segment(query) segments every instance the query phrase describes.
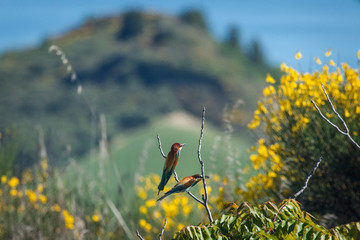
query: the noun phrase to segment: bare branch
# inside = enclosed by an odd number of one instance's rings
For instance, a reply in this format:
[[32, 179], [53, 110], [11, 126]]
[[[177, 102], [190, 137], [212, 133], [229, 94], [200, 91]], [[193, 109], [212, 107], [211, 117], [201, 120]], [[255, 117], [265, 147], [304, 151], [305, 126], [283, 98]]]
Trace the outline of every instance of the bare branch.
[[[161, 154], [165, 159], [166, 157], [163, 151], [161, 146], [161, 142], [159, 134], [157, 134], [157, 138], [159, 146], [159, 149]], [[194, 195], [189, 191], [186, 191], [191, 197], [199, 203], [203, 205], [204, 203], [200, 200]], [[176, 172], [174, 170], [173, 175], [174, 173], [174, 179], [177, 181], [175, 182], [179, 182], [179, 180]]]
[[206, 209], [208, 216], [210, 222], [213, 222], [213, 220], [211, 212], [208, 205], [208, 196], [207, 187], [205, 179], [205, 174], [204, 163], [201, 157], [201, 145], [204, 131], [205, 113], [206, 110], [204, 106], [202, 113], [202, 122], [199, 140], [198, 151], [197, 149], [198, 157], [201, 167], [202, 179], [203, 183], [204, 191], [205, 194], [202, 196], [203, 202], [203, 204]]
[[[164, 233], [165, 228], [167, 223], [167, 219], [165, 217], [165, 221], [160, 233], [159, 234], [158, 236], [159, 240], [161, 240], [161, 238]], [[144, 239], [140, 234], [138, 230], [136, 230], [136, 234], [140, 240], [144, 240]]]
[[144, 240], [144, 239], [140, 234], [137, 229], [136, 232], [136, 233], [138, 237], [140, 240]]
[[312, 176], [317, 169], [319, 165], [322, 160], [322, 158], [321, 156], [312, 170], [311, 170], [307, 178], [306, 179], [304, 186], [292, 197], [292, 199], [296, 199], [300, 194], [302, 194], [307, 187], [309, 181]]
[[359, 144], [355, 142], [353, 138], [351, 137], [350, 132], [346, 123], [337, 111], [336, 111], [334, 106], [325, 89], [322, 83], [321, 84], [324, 93], [326, 96], [327, 100], [330, 104], [333, 111], [342, 123], [345, 128], [345, 131], [342, 131], [338, 126], [331, 122], [328, 118], [323, 115], [321, 111], [313, 100], [311, 100], [311, 101], [319, 113], [321, 117], [333, 127], [337, 129], [340, 133], [348, 137], [349, 141], [350, 140], [359, 150], [360, 148]]
[[166, 156], [163, 151], [161, 146], [161, 142], [159, 134], [157, 134], [157, 138], [159, 146], [159, 149], [161, 154], [165, 159], [166, 157]]
[[167, 223], [167, 219], [165, 217], [165, 221], [162, 229], [160, 233], [159, 234], [159, 240], [161, 240], [161, 237], [164, 233], [165, 228]]

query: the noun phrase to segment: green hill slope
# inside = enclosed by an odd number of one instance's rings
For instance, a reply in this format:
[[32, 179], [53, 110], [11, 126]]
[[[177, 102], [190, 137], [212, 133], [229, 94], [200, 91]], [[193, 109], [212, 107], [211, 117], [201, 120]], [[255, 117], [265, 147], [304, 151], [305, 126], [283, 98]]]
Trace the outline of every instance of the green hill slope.
[[[242, 99], [244, 103], [241, 107], [242, 113], [235, 123], [247, 124], [255, 106], [257, 96], [263, 84], [266, 75], [271, 69], [264, 65], [255, 65], [239, 50], [214, 40], [205, 28], [180, 18], [148, 13], [130, 12], [121, 15], [88, 20], [82, 25], [60, 36], [47, 40], [40, 46], [24, 51], [7, 53], [0, 58], [0, 132], [9, 129], [17, 134], [19, 145], [18, 163], [28, 165], [37, 159], [37, 143], [38, 135], [35, 127], [39, 125], [43, 127], [45, 134], [45, 142], [50, 160], [59, 162], [70, 157], [83, 155], [96, 146], [99, 139], [98, 117], [101, 112], [106, 115], [110, 137], [126, 130], [140, 127], [157, 117], [175, 111], [183, 111], [197, 115], [203, 106], [207, 107], [208, 120], [218, 126], [221, 122], [224, 106]], [[83, 98], [77, 94], [75, 85], [66, 73], [66, 66], [62, 65], [59, 57], [48, 53], [49, 46], [55, 44], [63, 49], [83, 86], [83, 94], [95, 111], [95, 116], [91, 115], [87, 105]]]
[[[156, 135], [159, 134], [161, 138], [164, 153], [167, 154], [173, 142], [187, 143], [182, 150], [180, 159], [176, 170], [179, 177], [180, 178], [201, 172], [197, 154], [198, 142], [200, 134], [201, 122], [200, 117], [197, 119], [188, 114], [177, 112], [155, 120], [143, 127], [129, 134], [121, 134], [115, 137], [109, 147], [111, 154], [101, 159], [98, 151], [93, 152], [93, 155], [85, 157], [85, 161], [80, 161], [75, 168], [71, 167], [66, 170], [66, 174], [72, 183], [78, 178], [90, 179], [93, 182], [104, 182], [107, 191], [112, 197], [117, 197], [118, 183], [117, 174], [119, 174], [121, 183], [127, 192], [127, 186], [133, 186], [134, 179], [136, 173], [140, 176], [147, 175], [153, 173], [161, 176], [164, 160], [159, 151]], [[226, 133], [218, 129], [211, 126], [211, 123], [205, 123], [204, 133], [201, 151], [202, 159], [204, 160], [207, 174], [212, 174], [217, 173], [223, 176], [229, 172], [229, 166], [231, 167], [230, 173], [235, 174], [235, 169], [229, 161], [233, 161], [237, 168], [243, 168], [248, 165], [249, 159], [247, 151], [250, 147], [251, 143], [238, 136], [232, 136], [229, 142], [226, 139]], [[85, 176], [78, 176], [81, 172]]]

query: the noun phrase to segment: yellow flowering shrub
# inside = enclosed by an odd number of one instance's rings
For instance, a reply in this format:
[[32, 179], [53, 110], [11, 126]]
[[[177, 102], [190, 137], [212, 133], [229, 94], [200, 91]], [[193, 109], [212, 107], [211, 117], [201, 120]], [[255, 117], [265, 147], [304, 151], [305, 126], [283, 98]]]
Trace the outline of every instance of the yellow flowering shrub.
[[[75, 235], [72, 231], [74, 228], [74, 218], [68, 210], [62, 208], [56, 203], [54, 203], [54, 199], [51, 195], [47, 196], [48, 192], [48, 166], [47, 159], [43, 159], [39, 167], [33, 171], [29, 169], [25, 170], [21, 176], [21, 180], [15, 176], [10, 177], [5, 175], [1, 175], [0, 192], [0, 227], [2, 230], [0, 233], [0, 239], [6, 239], [17, 238], [17, 234], [21, 234], [22, 238], [37, 239], [41, 233], [41, 236], [47, 236], [53, 239], [61, 238], [65, 237], [73, 239]], [[32, 229], [36, 229], [36, 231], [27, 231], [25, 227]]]
[[[311, 101], [312, 99], [326, 116], [343, 130], [343, 125], [332, 111], [320, 84], [323, 84], [337, 111], [345, 120], [354, 139], [359, 143], [360, 119], [360, 90], [359, 69], [352, 68], [346, 63], [337, 63], [330, 58], [332, 50], [328, 50], [325, 54], [325, 58], [321, 60], [317, 56], [314, 60], [319, 68], [312, 72], [300, 72], [284, 63], [280, 67], [282, 74], [280, 79], [276, 80], [269, 75], [265, 78], [268, 84], [263, 91], [263, 97], [259, 102], [252, 121], [248, 125], [249, 129], [256, 131], [263, 136], [254, 147], [250, 148], [250, 159], [255, 173], [243, 187], [236, 190], [239, 195], [245, 201], [261, 202], [268, 199], [280, 200], [285, 197], [291, 197], [302, 187], [307, 176], [321, 155], [324, 159], [301, 199], [307, 210], [319, 215], [330, 213], [335, 214], [339, 223], [352, 220], [359, 220], [350, 209], [360, 209], [360, 179], [358, 178], [360, 170], [360, 151], [344, 136], [322, 119]], [[299, 60], [303, 57], [298, 51], [294, 57]]]

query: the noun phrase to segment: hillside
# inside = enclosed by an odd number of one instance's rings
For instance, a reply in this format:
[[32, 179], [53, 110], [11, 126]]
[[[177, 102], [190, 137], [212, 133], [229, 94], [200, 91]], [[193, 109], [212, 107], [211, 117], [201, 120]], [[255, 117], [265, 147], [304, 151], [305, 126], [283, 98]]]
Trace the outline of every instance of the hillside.
[[[233, 121], [239, 125], [247, 123], [255, 107], [257, 96], [263, 85], [266, 74], [272, 70], [264, 64], [257, 65], [250, 61], [240, 50], [215, 40], [209, 33], [207, 28], [183, 17], [174, 17], [150, 13], [130, 12], [125, 14], [88, 20], [82, 25], [62, 35], [48, 39], [41, 45], [25, 51], [10, 52], [0, 57], [0, 131], [14, 133], [12, 137], [18, 142], [16, 160], [23, 165], [28, 165], [37, 160], [38, 144], [37, 126], [41, 126], [44, 130], [48, 155], [51, 161], [58, 161], [84, 154], [96, 146], [99, 138], [98, 117], [100, 113], [106, 114], [109, 137], [143, 126], [152, 119], [174, 111], [184, 111], [190, 114], [199, 114], [203, 106], [207, 106], [207, 116], [209, 121], [220, 127], [224, 106], [233, 104], [240, 98], [243, 102], [240, 116]], [[94, 109], [96, 116], [92, 116], [86, 103], [82, 97], [76, 94], [76, 87], [68, 75], [58, 56], [47, 52], [52, 43], [63, 49], [83, 86], [83, 94]]]
[[[178, 164], [176, 171], [180, 178], [200, 172], [200, 166], [197, 155], [198, 142], [200, 134], [201, 122], [201, 116], [195, 117], [183, 112], [175, 112], [162, 117], [156, 118], [149, 123], [128, 134], [118, 134], [109, 145], [108, 149], [110, 154], [101, 155], [99, 151], [95, 151], [90, 155], [83, 157], [88, 161], [81, 161], [75, 165], [73, 161], [64, 172], [65, 179], [69, 182], [67, 186], [76, 188], [75, 184], [71, 184], [78, 179], [85, 179], [85, 181], [103, 182], [107, 192], [115, 199], [118, 197], [118, 175], [124, 191], [134, 191], [128, 187], [133, 186], [135, 176], [146, 176], [150, 174], [154, 174], [161, 175], [164, 162], [158, 148], [157, 133], [161, 138], [163, 151], [166, 155], [170, 149], [172, 143], [176, 142], [185, 143], [180, 157], [181, 164]], [[231, 165], [230, 161], [236, 161], [235, 165], [241, 169], [249, 165], [249, 155], [247, 151], [251, 145], [250, 141], [237, 136], [230, 136], [230, 143], [227, 139], [226, 132], [220, 130], [206, 123], [205, 126], [201, 152], [202, 159], [206, 161], [206, 171], [208, 175], [218, 174], [222, 175], [229, 174], [237, 175], [237, 168], [229, 167]], [[128, 197], [133, 197], [130, 193]]]

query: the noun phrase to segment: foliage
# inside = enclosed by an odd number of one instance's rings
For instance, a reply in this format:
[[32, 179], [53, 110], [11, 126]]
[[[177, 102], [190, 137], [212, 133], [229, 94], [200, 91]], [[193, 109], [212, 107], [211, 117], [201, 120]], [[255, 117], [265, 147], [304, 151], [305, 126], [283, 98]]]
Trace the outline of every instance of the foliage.
[[256, 64], [262, 64], [264, 63], [264, 59], [263, 52], [261, 48], [261, 46], [258, 40], [253, 40], [250, 45], [247, 52], [247, 56], [250, 61]]
[[[311, 180], [310, 185], [300, 199], [305, 209], [320, 217], [326, 214], [332, 214], [336, 219], [336, 223], [342, 224], [347, 222], [360, 220], [360, 182], [359, 178], [360, 164], [360, 151], [335, 129], [322, 119], [310, 101], [312, 98], [329, 119], [342, 127], [340, 122], [330, 108], [322, 89], [321, 84], [322, 82], [336, 109], [344, 118], [351, 132], [357, 142], [359, 141], [358, 133], [360, 132], [359, 118], [360, 114], [360, 83], [358, 70], [352, 68], [344, 62], [339, 68], [329, 57], [331, 52], [327, 51], [325, 60], [329, 62], [321, 67], [320, 58], [314, 58], [320, 69], [310, 73], [299, 72], [283, 63], [280, 68], [283, 73], [279, 81], [268, 75], [266, 80], [269, 84], [263, 91], [263, 99], [258, 102], [258, 107], [254, 114], [254, 118], [249, 125], [249, 129], [256, 129], [262, 125], [261, 131], [265, 136], [259, 140], [257, 146], [252, 147], [251, 153], [252, 168], [257, 172], [244, 187], [238, 189], [238, 194], [251, 201], [258, 202], [268, 197], [275, 200], [293, 196], [302, 186], [306, 177], [319, 157], [323, 156], [323, 162]], [[298, 52], [295, 57], [300, 60], [302, 54]]]
[[123, 17], [123, 25], [119, 33], [118, 34], [118, 38], [123, 40], [127, 40], [131, 38], [135, 37], [140, 34], [143, 30], [145, 25], [144, 20], [143, 14], [141, 12], [137, 11], [132, 11], [125, 13]]
[[246, 202], [238, 206], [234, 203], [230, 204], [226, 213], [212, 223], [196, 226], [187, 226], [177, 233], [175, 239], [179, 240], [186, 239], [275, 239], [356, 239], [360, 231], [360, 222], [352, 223], [334, 228], [329, 230], [313, 222], [310, 214], [301, 210], [298, 202], [292, 199], [287, 199], [277, 206], [272, 202], [266, 202], [259, 206], [253, 206]]
[[94, 180], [87, 180], [88, 185], [83, 184], [79, 181], [85, 181], [80, 169], [78, 174], [81, 179], [72, 178], [72, 183], [77, 182], [75, 185], [71, 185], [63, 179], [62, 175], [55, 169], [49, 170], [48, 161], [45, 157], [38, 166], [24, 170], [20, 178], [9, 175], [2, 175], [0, 185], [0, 238], [5, 239], [106, 239], [115, 239], [124, 238], [124, 232], [119, 227], [112, 212], [111, 213], [104, 200], [105, 196], [98, 188], [94, 188]]
[[228, 34], [225, 40], [225, 44], [226, 44], [232, 48], [237, 50], [241, 50], [241, 44], [239, 38], [239, 29], [237, 27], [233, 26], [229, 29]]
[[14, 170], [14, 166], [13, 165], [16, 158], [16, 156], [18, 152], [18, 145], [14, 140], [14, 133], [8, 129], [4, 132], [5, 133], [0, 132], [0, 175], [5, 175], [6, 173], [10, 173]]
[[191, 25], [206, 31], [207, 29], [207, 25], [202, 13], [201, 12], [201, 11], [195, 9], [191, 9], [184, 12], [180, 15], [180, 19], [184, 22]]

